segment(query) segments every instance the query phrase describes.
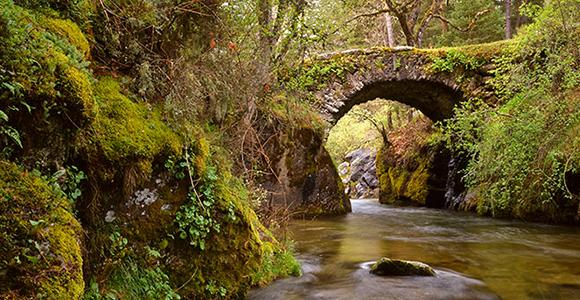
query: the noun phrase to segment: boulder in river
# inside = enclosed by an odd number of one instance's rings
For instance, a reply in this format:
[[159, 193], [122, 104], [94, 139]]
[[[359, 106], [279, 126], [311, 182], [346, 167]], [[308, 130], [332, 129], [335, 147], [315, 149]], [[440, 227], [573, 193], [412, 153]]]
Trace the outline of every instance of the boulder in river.
[[435, 272], [429, 265], [419, 262], [413, 261], [409, 261], [386, 258], [382, 258], [371, 266], [370, 273], [381, 276], [435, 276]]

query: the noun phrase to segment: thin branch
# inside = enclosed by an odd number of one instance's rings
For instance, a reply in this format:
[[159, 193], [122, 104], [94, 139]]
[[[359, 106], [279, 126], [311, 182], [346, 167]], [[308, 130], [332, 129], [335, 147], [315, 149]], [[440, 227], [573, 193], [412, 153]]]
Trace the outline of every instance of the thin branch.
[[441, 15], [439, 14], [434, 14], [432, 17], [437, 18], [446, 23], [451, 27], [461, 32], [468, 32], [472, 30], [475, 26], [479, 18], [490, 11], [491, 10], [487, 9], [476, 13], [476, 14], [467, 27], [463, 28], [460, 27], [454, 24], [450, 21]]

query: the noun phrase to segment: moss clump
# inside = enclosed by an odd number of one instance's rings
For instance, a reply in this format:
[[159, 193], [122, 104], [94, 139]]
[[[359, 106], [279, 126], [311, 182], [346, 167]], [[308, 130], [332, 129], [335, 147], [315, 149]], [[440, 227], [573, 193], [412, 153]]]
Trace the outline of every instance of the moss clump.
[[0, 247], [2, 260], [0, 264], [0, 298], [78, 299], [83, 292], [84, 286], [82, 271], [82, 260], [79, 241], [82, 231], [80, 225], [69, 211], [68, 201], [55, 195], [49, 186], [44, 181], [21, 170], [16, 165], [0, 160]]
[[[85, 38], [78, 28], [71, 22], [53, 19], [43, 14], [15, 5], [13, 1], [0, 0], [1, 11], [0, 16], [0, 110], [6, 112], [9, 120], [8, 125], [20, 133], [22, 144], [25, 150], [18, 154], [24, 156], [23, 161], [47, 161], [47, 157], [42, 157], [43, 153], [51, 153], [51, 160], [58, 161], [53, 153], [67, 153], [70, 144], [62, 142], [74, 139], [75, 134], [89, 123], [94, 115], [94, 99], [92, 91], [92, 76], [86, 67], [88, 63], [83, 59], [83, 54], [71, 42], [85, 45], [79, 47], [89, 49]], [[50, 23], [57, 22], [59, 30], [52, 31]]]
[[122, 93], [119, 83], [110, 77], [104, 77], [99, 80], [94, 87], [98, 112], [89, 132], [85, 132], [83, 139], [83, 145], [93, 152], [101, 151], [105, 158], [113, 162], [122, 162], [132, 158], [147, 158], [151, 159], [165, 150], [169, 153], [180, 153], [181, 142], [177, 135], [162, 121], [160, 113], [142, 103], [135, 103]]
[[52, 33], [58, 34], [60, 36], [64, 38], [72, 45], [82, 54], [84, 58], [89, 58], [90, 54], [90, 46], [85, 36], [81, 31], [77, 25], [77, 24], [69, 20], [50, 18], [42, 18], [42, 25], [48, 30]]
[[88, 22], [89, 18], [95, 10], [93, 1], [87, 0], [13, 0], [18, 5], [33, 10], [42, 12], [43, 13], [54, 17], [73, 20], [75, 23], [80, 24], [83, 28], [88, 26]]

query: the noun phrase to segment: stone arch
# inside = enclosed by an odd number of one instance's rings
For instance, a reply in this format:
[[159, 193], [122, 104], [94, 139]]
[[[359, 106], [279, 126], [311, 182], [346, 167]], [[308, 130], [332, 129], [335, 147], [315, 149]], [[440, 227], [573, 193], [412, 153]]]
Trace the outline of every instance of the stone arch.
[[410, 106], [420, 111], [426, 116], [433, 121], [439, 121], [448, 118], [452, 115], [453, 107], [464, 98], [461, 91], [456, 90], [442, 83], [423, 79], [417, 80], [404, 79], [402, 80], [379, 81], [365, 84], [364, 86], [355, 92], [338, 107], [335, 109], [330, 109], [323, 113], [331, 124], [334, 124], [356, 105], [364, 103], [379, 98], [399, 102]]
[[[355, 105], [380, 98], [401, 102], [418, 109], [433, 121], [439, 121], [451, 116], [455, 105], [469, 98], [478, 97], [489, 103], [494, 103], [496, 98], [492, 87], [488, 82], [492, 75], [493, 64], [490, 57], [486, 58], [477, 52], [480, 48], [473, 49], [469, 47], [460, 50], [430, 50], [402, 47], [395, 48], [357, 49], [321, 55], [310, 63], [310, 68], [335, 70], [333, 74], [322, 74], [316, 78], [318, 80], [315, 90], [311, 89], [317, 100], [314, 105], [322, 116], [332, 125]], [[433, 67], [436, 61], [443, 62], [444, 68]], [[456, 54], [449, 55], [451, 51]]]

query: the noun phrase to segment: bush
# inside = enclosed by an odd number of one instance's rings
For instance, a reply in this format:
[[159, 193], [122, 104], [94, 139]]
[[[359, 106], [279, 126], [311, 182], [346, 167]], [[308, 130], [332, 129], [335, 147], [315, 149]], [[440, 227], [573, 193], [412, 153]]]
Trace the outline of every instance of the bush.
[[535, 24], [531, 25], [502, 56], [495, 61], [497, 67], [493, 83], [497, 92], [502, 98], [502, 104], [494, 109], [472, 100], [457, 110], [455, 118], [444, 126], [449, 146], [455, 151], [468, 155], [471, 159], [465, 172], [465, 181], [470, 189], [477, 192], [480, 198], [478, 209], [480, 213], [496, 216], [512, 216], [545, 221], [571, 221], [577, 218], [579, 197], [571, 191], [573, 182], [566, 182], [571, 174], [580, 174], [580, 135], [580, 99], [578, 95], [578, 56], [576, 51], [579, 40], [578, 35], [571, 32], [568, 24], [579, 17], [579, 4], [564, 0], [562, 6], [572, 8], [563, 12], [557, 4], [546, 6]]

